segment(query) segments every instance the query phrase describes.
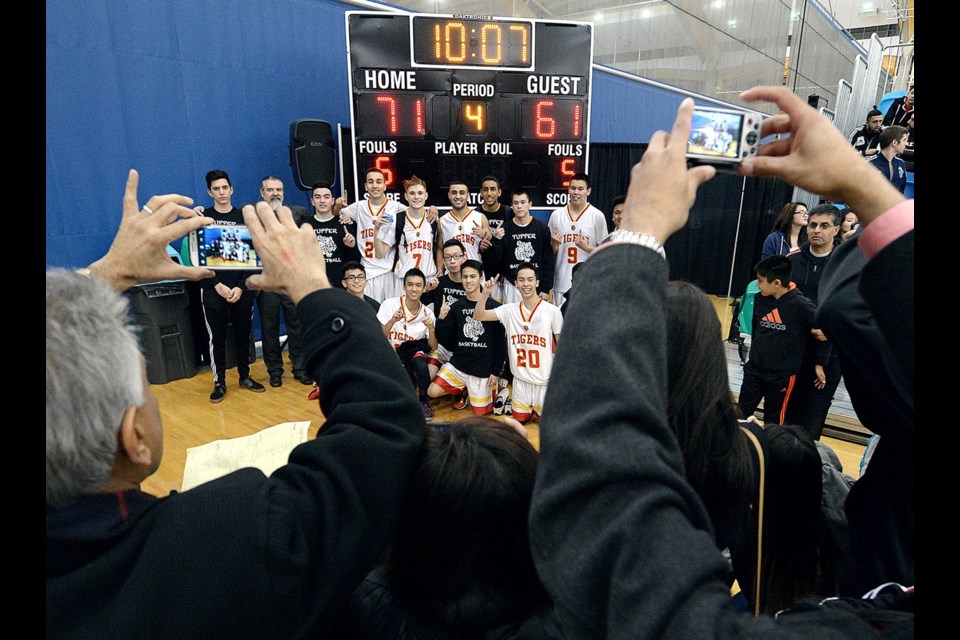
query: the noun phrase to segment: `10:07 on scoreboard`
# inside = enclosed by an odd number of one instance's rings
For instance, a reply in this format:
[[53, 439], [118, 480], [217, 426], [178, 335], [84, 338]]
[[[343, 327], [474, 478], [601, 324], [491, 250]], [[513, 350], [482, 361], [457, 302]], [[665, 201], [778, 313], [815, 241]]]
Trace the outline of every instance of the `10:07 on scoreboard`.
[[355, 193], [361, 193], [362, 172], [372, 165], [384, 171], [388, 197], [399, 199], [401, 181], [415, 174], [425, 180], [431, 193], [441, 193], [453, 179], [477, 186], [484, 175], [497, 175], [506, 190], [521, 186], [531, 190], [535, 207], [563, 205], [570, 176], [587, 168], [589, 152], [589, 106], [593, 47], [592, 24], [572, 22], [510, 19], [479, 16], [450, 16], [347, 12], [347, 45], [350, 70]]

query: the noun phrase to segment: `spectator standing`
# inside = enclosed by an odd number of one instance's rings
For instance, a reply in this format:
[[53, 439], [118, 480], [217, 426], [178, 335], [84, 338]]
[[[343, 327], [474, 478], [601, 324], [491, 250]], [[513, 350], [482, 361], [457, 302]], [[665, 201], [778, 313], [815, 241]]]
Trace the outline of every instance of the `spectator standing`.
[[[591, 286], [578, 288], [558, 350], [558, 365], [548, 394], [541, 434], [541, 456], [530, 514], [531, 542], [537, 572], [551, 596], [561, 632], [569, 638], [793, 638], [875, 639], [878, 634], [913, 636], [912, 595], [893, 585], [909, 608], [903, 617], [867, 622], [860, 617], [876, 604], [867, 599], [804, 605], [775, 617], [740, 614], [730, 604], [729, 589], [723, 582], [726, 563], [710, 535], [705, 506], [683, 477], [684, 467], [676, 437], [668, 427], [665, 292], [668, 268], [661, 245], [686, 223], [698, 186], [716, 173], [714, 167], [687, 168], [685, 154], [694, 104], [684, 99], [671, 133], [655, 132], [641, 162], [633, 168], [622, 230], [630, 231], [629, 239], [606, 245], [582, 267]], [[875, 216], [898, 203], [876, 174], [861, 163], [843, 136], [800, 97], [783, 87], [758, 87], [741, 94], [743, 101], [777, 101], [784, 116], [763, 122], [762, 137], [789, 132], [794, 145], [771, 143], [737, 170], [743, 175], [773, 175], [796, 180], [801, 188], [847, 196], [862, 218]], [[884, 310], [912, 315], [912, 307], [899, 305], [908, 292], [898, 288]], [[912, 339], [897, 352], [912, 363]], [[585, 353], [590, 354], [591, 375], [585, 376], [581, 365]], [[889, 284], [878, 279], [876, 292], [889, 293]], [[623, 317], [644, 317], [643, 323], [623, 323]], [[891, 327], [901, 335], [912, 328], [912, 321], [901, 327]], [[910, 267], [897, 281], [912, 282]], [[631, 384], [611, 384], [611, 380], [631, 380]]]
[[[162, 464], [163, 424], [123, 298], [117, 293], [137, 283], [169, 278], [211, 278], [210, 270], [176, 265], [166, 253], [167, 243], [213, 220], [186, 208], [193, 200], [176, 194], [151, 197], [142, 208], [137, 203], [137, 173], [130, 171], [120, 227], [106, 255], [80, 273], [52, 270], [46, 276], [47, 312], [46, 376], [49, 393], [46, 412], [45, 629], [48, 638], [152, 637], [158, 640], [213, 637], [266, 640], [313, 637], [381, 558], [392, 536], [423, 437], [424, 420], [409, 393], [400, 367], [366, 306], [342, 291], [331, 290], [312, 232], [297, 227], [287, 206], [275, 213], [263, 202], [242, 212], [264, 270], [248, 279], [249, 288], [274, 287], [298, 302], [311, 373], [324, 385], [326, 425], [317, 436], [290, 452], [290, 462], [269, 475], [248, 466], [192, 489], [159, 498], [142, 492], [140, 484]], [[219, 174], [213, 173], [213, 193], [222, 193]]]
[[[893, 356], [894, 351], [881, 333], [876, 315], [866, 302], [860, 288], [868, 261], [860, 245], [865, 228], [861, 226], [852, 237], [835, 249], [820, 278], [819, 294], [821, 299], [817, 320], [839, 357], [845, 387], [857, 416], [863, 426], [875, 435], [870, 440], [870, 462], [851, 489], [844, 506], [850, 534], [850, 560], [841, 585], [841, 594], [860, 595], [881, 582], [891, 581], [906, 584], [914, 583], [915, 546], [916, 474], [917, 467], [914, 392], [914, 377], [905, 372]], [[912, 258], [897, 265], [894, 273], [885, 275], [889, 287], [890, 277], [911, 283], [913, 274], [900, 276], [913, 265]], [[913, 318], [901, 310], [898, 322], [908, 324]]]
[[[293, 375], [296, 380], [305, 385], [314, 385], [314, 380], [306, 373], [303, 359], [300, 324], [297, 314], [296, 306], [289, 297], [279, 293], [264, 290], [259, 292], [256, 297], [260, 320], [262, 352], [271, 387], [281, 387], [284, 369], [280, 333], [281, 308], [283, 315]], [[276, 212], [284, 202], [284, 186], [281, 179], [272, 175], [267, 175], [261, 179], [260, 196]], [[311, 217], [309, 212], [304, 206], [288, 205], [298, 226]]]
[[787, 257], [775, 255], [760, 261], [755, 267], [759, 290], [754, 302], [752, 326], [752, 343], [748, 359], [744, 366], [738, 403], [742, 416], [747, 417], [754, 415], [762, 398], [764, 404], [763, 423], [783, 424], [807, 344], [807, 338], [815, 324], [816, 307], [791, 281], [791, 263]]
[[[229, 324], [233, 324], [234, 342], [239, 386], [258, 393], [265, 392], [265, 387], [250, 376], [250, 352], [253, 309], [256, 293], [246, 288], [245, 280], [253, 271], [235, 270], [216, 271], [216, 277], [201, 281], [200, 290], [202, 307], [209, 340], [209, 356], [214, 385], [210, 398], [211, 403], [220, 403], [227, 393], [226, 375], [226, 341]], [[213, 206], [201, 209], [201, 215], [215, 219], [215, 224], [233, 226], [244, 225], [243, 213], [232, 204], [233, 187], [227, 171], [215, 169], [208, 172], [205, 177], [208, 193], [214, 202]]]
[[807, 205], [802, 202], [788, 202], [781, 210], [770, 232], [764, 241], [761, 252], [761, 260], [774, 255], [785, 255], [798, 249], [806, 241]]

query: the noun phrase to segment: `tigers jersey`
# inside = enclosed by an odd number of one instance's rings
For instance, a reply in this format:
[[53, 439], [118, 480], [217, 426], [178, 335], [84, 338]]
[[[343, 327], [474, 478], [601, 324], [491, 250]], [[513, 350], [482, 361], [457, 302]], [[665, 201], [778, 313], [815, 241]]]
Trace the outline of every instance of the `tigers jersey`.
[[563, 319], [558, 307], [541, 299], [533, 310], [529, 310], [520, 302], [501, 305], [492, 310], [504, 326], [507, 343], [509, 365], [514, 377], [532, 384], [546, 385], [549, 379], [556, 347], [555, 336], [561, 333]]
[[552, 233], [559, 233], [563, 240], [557, 251], [556, 257], [553, 288], [555, 292], [566, 293], [572, 284], [572, 269], [575, 264], [585, 261], [589, 255], [578, 247], [575, 242], [577, 233], [588, 237], [590, 247], [597, 247], [609, 234], [604, 214], [590, 203], [579, 215], [575, 216], [569, 211], [569, 205], [555, 209], [549, 219], [549, 226]]
[[444, 242], [451, 239], [458, 239], [466, 248], [468, 260], [481, 260], [479, 249], [480, 237], [473, 232], [475, 226], [479, 228], [482, 222], [483, 214], [473, 208], [461, 218], [457, 218], [452, 210], [439, 217], [438, 221], [440, 230], [440, 234]]
[[395, 323], [391, 329], [388, 338], [395, 349], [403, 342], [427, 338], [429, 331], [423, 319], [430, 318], [436, 321], [433, 312], [427, 305], [421, 303], [419, 311], [415, 314], [411, 313], [404, 304], [405, 300], [404, 296], [386, 298], [381, 304], [377, 313], [377, 317], [381, 325], [386, 324], [398, 309], [403, 308], [404, 317]]
[[[412, 268], [420, 269], [427, 278], [437, 275], [437, 268], [435, 260], [435, 242], [432, 225], [426, 221], [425, 215], [415, 222], [409, 218], [406, 213], [400, 214], [390, 223], [381, 225], [377, 238], [385, 244], [393, 248], [396, 243], [397, 223], [403, 224], [403, 235], [397, 248], [398, 256], [394, 274], [398, 278], [402, 280], [407, 271]], [[394, 255], [391, 251], [387, 255]]]
[[364, 265], [367, 278], [369, 280], [391, 271], [393, 267], [393, 253], [389, 252], [384, 258], [376, 258], [375, 245], [374, 220], [379, 217], [386, 216], [390, 219], [395, 219], [407, 208], [403, 205], [388, 198], [381, 206], [375, 207], [366, 199], [355, 202], [342, 209], [340, 213], [347, 216], [357, 224], [357, 248], [360, 252], [362, 265]]

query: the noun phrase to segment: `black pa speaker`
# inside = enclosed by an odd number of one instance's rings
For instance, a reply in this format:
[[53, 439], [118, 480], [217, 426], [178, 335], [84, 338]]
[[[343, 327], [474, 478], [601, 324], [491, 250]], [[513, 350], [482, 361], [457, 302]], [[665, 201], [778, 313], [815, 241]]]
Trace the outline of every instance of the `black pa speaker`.
[[290, 129], [290, 155], [295, 183], [301, 190], [309, 190], [314, 182], [323, 180], [333, 185], [335, 180], [335, 147], [331, 125], [323, 120], [303, 119], [292, 123]]

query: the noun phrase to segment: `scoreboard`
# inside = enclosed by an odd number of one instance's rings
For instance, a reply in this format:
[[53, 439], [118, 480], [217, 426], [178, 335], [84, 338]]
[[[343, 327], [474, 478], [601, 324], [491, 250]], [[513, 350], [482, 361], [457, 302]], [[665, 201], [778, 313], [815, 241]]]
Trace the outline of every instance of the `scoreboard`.
[[475, 204], [482, 177], [492, 174], [499, 179], [505, 193], [522, 185], [531, 192], [534, 207], [564, 205], [570, 176], [587, 169], [588, 160], [593, 31], [591, 23], [455, 15], [346, 12], [354, 164], [353, 199], [363, 197], [364, 170], [375, 166], [384, 173], [387, 196], [401, 201], [402, 181], [415, 174], [426, 181], [432, 204], [447, 208], [446, 189], [453, 180], [465, 181], [471, 191], [471, 204]]

